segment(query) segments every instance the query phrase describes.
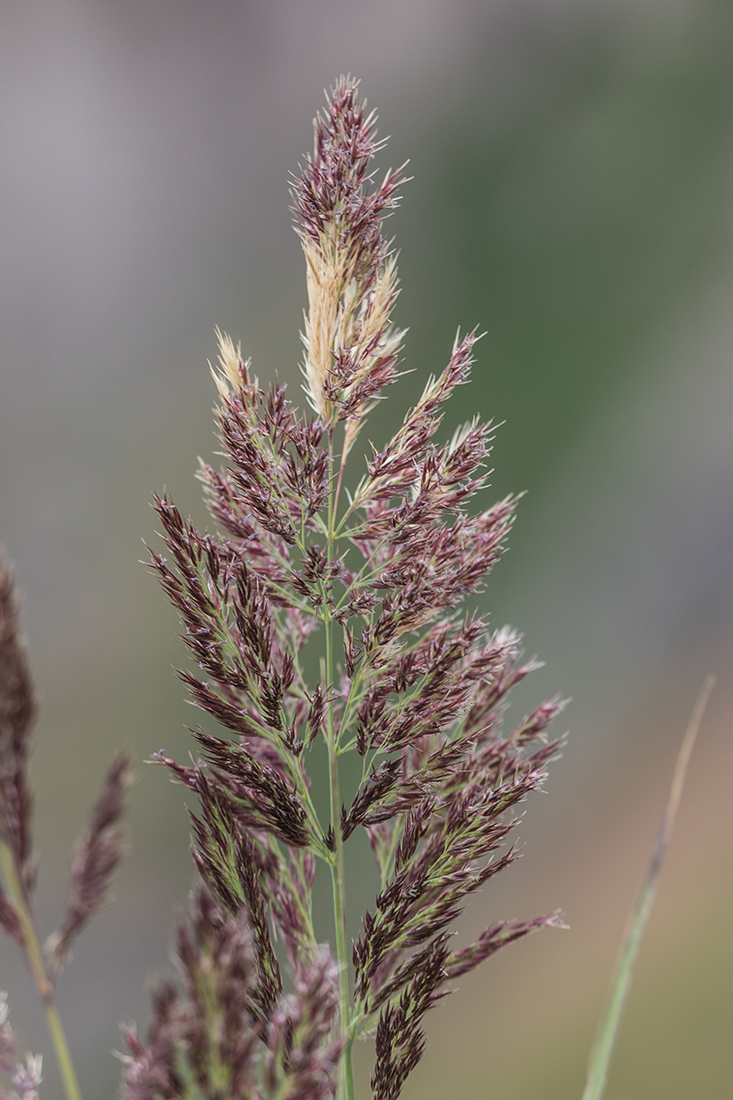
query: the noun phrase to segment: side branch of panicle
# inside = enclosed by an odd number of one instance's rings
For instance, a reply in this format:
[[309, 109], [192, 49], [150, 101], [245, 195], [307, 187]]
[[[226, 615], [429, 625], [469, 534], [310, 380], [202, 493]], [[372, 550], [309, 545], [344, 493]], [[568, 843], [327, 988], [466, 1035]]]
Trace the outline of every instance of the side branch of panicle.
[[130, 761], [126, 754], [118, 752], [109, 769], [101, 792], [94, 806], [88, 823], [78, 841], [72, 863], [69, 890], [63, 921], [59, 931], [50, 938], [47, 946], [53, 971], [58, 971], [67, 958], [74, 940], [95, 914], [106, 904], [113, 874], [124, 854], [124, 835], [119, 823], [125, 809], [125, 796], [131, 781]]
[[[36, 711], [36, 705], [25, 645], [18, 620], [18, 608], [14, 590], [13, 572], [9, 562], [0, 553], [0, 839], [11, 851], [25, 888], [30, 890], [34, 876], [31, 864], [31, 814], [32, 802], [27, 771]], [[0, 918], [12, 935], [18, 930], [7, 911], [10, 928], [5, 920], [6, 904], [0, 894]]]
[[141, 1039], [133, 1027], [127, 1029], [126, 1079], [121, 1093], [123, 1100], [169, 1100], [194, 1094], [210, 1097], [250, 1097], [254, 1100], [296, 1099], [331, 1100], [335, 1093], [335, 1073], [343, 1043], [337, 1032], [336, 968], [327, 949], [322, 949], [295, 975], [293, 992], [263, 1006], [258, 994], [258, 951], [244, 908], [235, 914], [224, 913], [203, 887], [192, 898], [190, 920], [179, 927], [176, 952], [180, 981], [161, 984], [154, 994], [153, 1013], [146, 1042]]

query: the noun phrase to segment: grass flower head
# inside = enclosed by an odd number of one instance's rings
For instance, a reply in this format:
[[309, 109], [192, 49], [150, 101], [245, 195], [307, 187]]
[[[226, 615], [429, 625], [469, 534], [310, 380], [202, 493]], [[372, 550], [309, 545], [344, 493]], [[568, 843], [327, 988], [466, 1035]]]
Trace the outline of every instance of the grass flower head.
[[[179, 934], [181, 988], [160, 990], [148, 1044], [131, 1032], [126, 1100], [162, 1100], [195, 1081], [202, 1096], [354, 1097], [350, 1048], [361, 1037], [374, 1036], [373, 1100], [395, 1100], [424, 1050], [423, 1017], [459, 977], [511, 942], [542, 926], [560, 923], [556, 915], [492, 924], [471, 945], [456, 949], [451, 929], [469, 898], [517, 856], [510, 838], [521, 802], [541, 784], [558, 744], [544, 735], [562, 703], [546, 701], [514, 728], [504, 727], [507, 694], [534, 666], [521, 658], [519, 637], [510, 629], [495, 630], [463, 603], [478, 592], [504, 548], [517, 498], [476, 511], [472, 501], [484, 488], [493, 428], [475, 418], [444, 444], [435, 441], [447, 398], [469, 378], [477, 334], [458, 337], [442, 374], [430, 379], [394, 437], [371, 451], [363, 477], [347, 500], [340, 493], [344, 464], [369, 410], [397, 377], [403, 335], [390, 320], [398, 293], [395, 256], [382, 228], [405, 180], [402, 169], [375, 178], [376, 122], [351, 79], [340, 79], [315, 123], [314, 148], [292, 186], [295, 225], [305, 253], [308, 300], [302, 367], [310, 414], [298, 413], [279, 382], [262, 389], [234, 341], [220, 333], [217, 418], [226, 461], [221, 471], [203, 463], [200, 474], [217, 531], [201, 532], [166, 496], [156, 499], [166, 551], [152, 550], [152, 565], [180, 614], [195, 667], [180, 673], [194, 703], [218, 725], [193, 731], [198, 755], [189, 765], [158, 756], [200, 801], [193, 819], [194, 857], [202, 881], [189, 925]], [[380, 890], [353, 944], [347, 937], [346, 847], [361, 828], [368, 834], [380, 877]], [[317, 941], [311, 896], [318, 861], [326, 865], [332, 880], [335, 939], [330, 947]], [[318, 741], [324, 744], [329, 786], [328, 807], [317, 806], [311, 789]], [[304, 649], [316, 634], [323, 653], [315, 675]], [[361, 757], [360, 780], [348, 787], [344, 757]], [[213, 1019], [223, 1021], [215, 1046], [211, 1039]]]

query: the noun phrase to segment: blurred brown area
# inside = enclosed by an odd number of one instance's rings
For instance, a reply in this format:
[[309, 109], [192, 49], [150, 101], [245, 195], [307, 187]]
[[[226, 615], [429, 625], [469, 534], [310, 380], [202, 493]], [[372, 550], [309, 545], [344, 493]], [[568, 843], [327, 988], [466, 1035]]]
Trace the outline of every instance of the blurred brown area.
[[[87, 1100], [115, 1095], [120, 1022], [147, 1018], [146, 977], [164, 967], [175, 905], [184, 901], [191, 877], [184, 800], [159, 769], [143, 763], [159, 747], [185, 758], [190, 714], [171, 668], [184, 660], [175, 617], [138, 560], [155, 534], [150, 495], [166, 485], [182, 508], [202, 519], [195, 456], [214, 452], [209, 369], [217, 323], [241, 342], [261, 378], [286, 377], [296, 398], [305, 270], [288, 214], [287, 177], [310, 144], [311, 120], [327, 86], [342, 72], [357, 74], [389, 140], [380, 168], [411, 159], [403, 206], [393, 219], [403, 287], [396, 321], [409, 327], [405, 376], [363, 435], [379, 445], [430, 373], [446, 360], [457, 325], [486, 329], [473, 382], [456, 399], [450, 425], [478, 411], [506, 423], [497, 434], [493, 493], [527, 489], [509, 553], [488, 582], [483, 608], [524, 631], [528, 649], [548, 661], [515, 705], [515, 712], [558, 690], [571, 696], [569, 745], [522, 825], [524, 858], [465, 912], [466, 934], [495, 919], [562, 909], [572, 931], [535, 936], [486, 965], [435, 1011], [427, 1051], [404, 1096], [580, 1097], [585, 1063], [623, 926], [661, 814], [678, 742], [706, 671], [718, 675], [641, 958], [607, 1095], [610, 1099], [729, 1094], [733, 1014], [731, 729], [733, 636], [732, 327], [733, 9], [720, 0], [596, 4], [595, 0], [367, 0], [356, 6], [321, 0], [3, 0], [0, 39], [0, 537], [16, 562], [42, 707], [34, 765], [43, 929], [50, 933], [62, 909], [69, 849], [117, 745], [131, 747], [138, 762], [131, 817], [133, 846], [110, 907], [85, 934], [60, 985], [60, 999]], [[12, 1018], [29, 1049], [46, 1051], [46, 1096], [60, 1094], [44, 1026], [12, 943], [0, 942], [0, 987], [9, 989]], [[353, 928], [367, 897], [355, 891]]]

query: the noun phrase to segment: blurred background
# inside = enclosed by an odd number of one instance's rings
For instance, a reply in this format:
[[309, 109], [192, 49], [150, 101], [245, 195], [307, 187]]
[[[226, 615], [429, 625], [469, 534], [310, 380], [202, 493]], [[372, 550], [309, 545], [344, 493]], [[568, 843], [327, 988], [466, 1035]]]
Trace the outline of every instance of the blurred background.
[[[63, 907], [68, 853], [116, 746], [128, 746], [136, 758], [129, 855], [116, 886], [116, 901], [82, 936], [58, 992], [87, 1100], [116, 1095], [120, 1021], [147, 1022], [146, 980], [165, 968], [172, 923], [192, 880], [183, 794], [145, 760], [159, 747], [185, 760], [191, 716], [171, 668], [184, 660], [175, 616], [139, 560], [155, 531], [150, 494], [167, 486], [181, 508], [204, 521], [195, 474], [197, 455], [212, 457], [214, 325], [241, 341], [262, 380], [278, 372], [297, 388], [305, 268], [289, 219], [288, 176], [311, 145], [311, 119], [338, 74], [356, 74], [390, 141], [380, 168], [411, 160], [403, 207], [392, 219], [403, 287], [396, 322], [408, 327], [405, 377], [363, 435], [380, 445], [430, 373], [445, 364], [457, 325], [486, 329], [473, 382], [453, 399], [453, 424], [478, 411], [505, 423], [497, 436], [492, 494], [527, 489], [509, 551], [490, 579], [482, 605], [496, 624], [512, 622], [547, 664], [529, 683], [513, 714], [558, 691], [570, 696], [568, 746], [520, 829], [525, 855], [465, 911], [467, 933], [501, 917], [524, 918], [561, 908], [572, 931], [544, 933], [510, 948], [463, 983], [430, 1017], [428, 1052], [405, 1088], [404, 1098], [483, 1097], [510, 1100], [581, 1096], [588, 1051], [622, 930], [663, 808], [677, 747], [705, 673], [718, 675], [642, 953], [607, 1095], [609, 1100], [731, 1095], [733, 844], [733, 588], [733, 309], [733, 7], [723, 0], [361, 0], [2, 0], [0, 10], [0, 538], [15, 561], [42, 709], [33, 764], [42, 930], [52, 931]], [[10, 989], [11, 1019], [29, 1048], [46, 1052], [45, 1098], [61, 1095], [45, 1028], [13, 943], [0, 941], [0, 986]]]

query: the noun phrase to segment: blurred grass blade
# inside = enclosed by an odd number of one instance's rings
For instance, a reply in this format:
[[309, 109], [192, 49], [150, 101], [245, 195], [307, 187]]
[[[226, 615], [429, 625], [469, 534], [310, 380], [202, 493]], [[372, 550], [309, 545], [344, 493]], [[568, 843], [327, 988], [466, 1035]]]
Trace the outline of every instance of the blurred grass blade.
[[601, 1019], [589, 1062], [587, 1083], [582, 1100], [600, 1100], [604, 1092], [610, 1063], [641, 939], [654, 901], [663, 860], [670, 838], [683, 787], [687, 767], [715, 678], [710, 674], [706, 679], [693, 709], [678, 755], [668, 800], [655, 842], [648, 868], [635, 905], [631, 912], [619, 953], [605, 1011]]

